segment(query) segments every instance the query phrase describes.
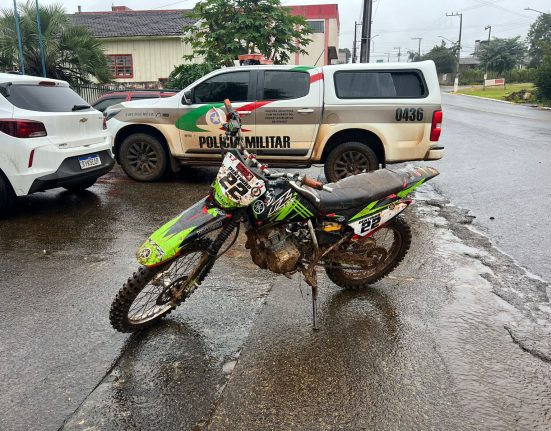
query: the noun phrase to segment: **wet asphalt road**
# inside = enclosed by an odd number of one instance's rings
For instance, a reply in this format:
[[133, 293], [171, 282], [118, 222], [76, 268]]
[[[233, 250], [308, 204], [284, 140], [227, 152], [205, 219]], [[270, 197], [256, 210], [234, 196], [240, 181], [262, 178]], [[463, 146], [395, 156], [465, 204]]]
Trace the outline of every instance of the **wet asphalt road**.
[[444, 121], [442, 140], [446, 149], [446, 156], [436, 164], [443, 172], [436, 185], [437, 189], [450, 198], [457, 205], [470, 210], [476, 217], [475, 225], [495, 241], [496, 245], [512, 256], [531, 271], [547, 280], [551, 280], [551, 230], [549, 226], [549, 213], [551, 206], [551, 110], [541, 110], [526, 106], [514, 105], [443, 93]]
[[[446, 172], [418, 194], [418, 202], [407, 215], [415, 235], [411, 251], [398, 270], [367, 292], [342, 292], [321, 274], [320, 331], [312, 332], [308, 288], [303, 282], [274, 276], [255, 268], [240, 243], [224, 256], [200, 289], [163, 323], [147, 333], [129, 336], [118, 334], [109, 327], [108, 308], [115, 293], [135, 267], [133, 251], [150, 232], [204, 194], [215, 172], [211, 169], [196, 169], [161, 184], [140, 184], [130, 181], [117, 168], [82, 196], [53, 191], [20, 199], [16, 215], [0, 223], [0, 429], [133, 430], [158, 429], [266, 430], [293, 429], [315, 430], [404, 429], [549, 429], [551, 422], [551, 347], [549, 285], [530, 276], [516, 263], [531, 250], [521, 242], [507, 257], [491, 244], [502, 240], [498, 231], [482, 215], [487, 207], [457, 189], [449, 177], [456, 174], [468, 191], [477, 190], [470, 176], [448, 158], [433, 164]], [[464, 129], [461, 122], [482, 115], [476, 108], [470, 113], [458, 96], [444, 96], [447, 122], [443, 141], [455, 160]], [[501, 217], [515, 217], [514, 212], [500, 210]], [[544, 275], [532, 260], [530, 271]], [[471, 214], [456, 207], [471, 209]]]

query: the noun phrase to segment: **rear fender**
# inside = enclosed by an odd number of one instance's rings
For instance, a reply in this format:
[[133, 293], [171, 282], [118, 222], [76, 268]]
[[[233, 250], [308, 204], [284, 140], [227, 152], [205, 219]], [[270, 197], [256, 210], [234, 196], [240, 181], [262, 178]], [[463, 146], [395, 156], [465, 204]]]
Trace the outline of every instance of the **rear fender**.
[[413, 201], [407, 196], [427, 181], [440, 174], [436, 169], [429, 167], [420, 167], [401, 171], [395, 171], [395, 174], [400, 175], [402, 179], [402, 189], [388, 196], [383, 199], [372, 202], [349, 220], [348, 224], [354, 231], [354, 235], [364, 236], [368, 236], [373, 234], [377, 230], [408, 207]]
[[354, 234], [363, 237], [372, 235], [376, 231], [407, 208], [411, 204], [412, 200], [397, 200], [385, 206], [379, 211], [373, 214], [350, 223], [349, 226], [354, 230]]
[[435, 168], [429, 167], [417, 167], [415, 168], [409, 169], [402, 171], [394, 172], [402, 176], [403, 189], [395, 194], [399, 198], [404, 198], [416, 189], [427, 181], [440, 174]]
[[221, 227], [230, 216], [222, 210], [214, 206], [210, 198], [206, 197], [192, 206], [164, 225], [150, 236], [141, 246], [138, 250], [136, 255], [139, 263], [147, 267], [152, 267], [157, 266], [170, 260], [179, 255], [190, 243], [212, 231]]

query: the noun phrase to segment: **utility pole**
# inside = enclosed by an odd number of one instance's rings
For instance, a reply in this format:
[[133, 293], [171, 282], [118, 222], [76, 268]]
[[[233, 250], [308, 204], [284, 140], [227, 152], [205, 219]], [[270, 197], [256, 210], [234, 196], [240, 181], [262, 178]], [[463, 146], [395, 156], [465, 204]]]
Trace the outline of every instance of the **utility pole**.
[[491, 25], [487, 25], [485, 28], [485, 30], [489, 30], [488, 39], [488, 45], [490, 45], [491, 37], [491, 33], [492, 27]]
[[421, 37], [414, 37], [410, 39], [414, 40], [418, 40], [419, 44], [418, 45], [418, 56], [420, 60], [421, 54], [421, 42], [423, 38]]
[[356, 63], [357, 61], [357, 27], [361, 25], [356, 22], [355, 21], [354, 34], [354, 41], [353, 50], [352, 63]]
[[393, 49], [398, 49], [398, 55], [397, 53], [398, 61], [399, 62], [400, 62], [401, 52], [401, 47], [396, 47]]
[[372, 10], [372, 0], [364, 0], [363, 14], [362, 35], [361, 41], [360, 62], [363, 63], [368, 63], [370, 58], [371, 38], [371, 32]]
[[462, 13], [455, 12], [453, 13], [446, 13], [446, 16], [459, 16], [460, 18], [459, 40], [458, 41], [457, 63], [456, 74], [454, 82], [454, 92], [458, 92], [459, 78], [459, 74], [460, 58], [461, 48], [462, 26]]
[[387, 63], [391, 62], [390, 61], [390, 57], [391, 53], [389, 52], [387, 52], [383, 53], [387, 55]]
[[20, 74], [25, 74], [25, 69], [23, 53], [22, 44], [21, 32], [20, 30], [19, 15], [17, 7], [16, 0], [14, 0], [14, 15], [16, 27], [17, 36], [18, 40], [19, 58], [20, 62]]
[[[491, 25], [487, 25], [485, 28], [485, 30], [489, 30], [487, 45], [488, 43], [488, 47], [490, 46], [491, 38], [490, 40], [491, 34], [491, 29], [492, 29]], [[488, 68], [486, 63], [484, 78], [483, 86], [483, 90], [485, 90], [486, 85], [485, 83], [487, 78], [487, 74]]]
[[42, 34], [40, 20], [40, 15], [39, 11], [38, 0], [36, 0], [36, 16], [37, 26], [39, 41], [39, 46], [41, 54], [42, 70], [43, 77], [46, 77], [46, 73], [45, 58], [44, 51]]

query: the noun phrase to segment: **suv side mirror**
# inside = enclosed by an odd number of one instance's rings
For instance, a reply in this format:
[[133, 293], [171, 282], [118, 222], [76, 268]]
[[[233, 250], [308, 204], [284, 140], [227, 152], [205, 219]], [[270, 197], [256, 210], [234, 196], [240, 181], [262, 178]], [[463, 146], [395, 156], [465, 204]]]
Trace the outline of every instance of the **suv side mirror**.
[[193, 96], [192, 90], [188, 90], [184, 92], [182, 102], [188, 105], [191, 105]]

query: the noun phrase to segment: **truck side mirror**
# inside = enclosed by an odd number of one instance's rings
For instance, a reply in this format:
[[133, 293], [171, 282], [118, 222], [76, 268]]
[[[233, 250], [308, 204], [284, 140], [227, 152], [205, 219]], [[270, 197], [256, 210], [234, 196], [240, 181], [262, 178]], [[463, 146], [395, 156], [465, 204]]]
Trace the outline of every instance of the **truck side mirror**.
[[12, 84], [13, 83], [9, 82], [0, 85], [0, 94], [6, 98], [10, 96], [10, 87]]
[[193, 93], [192, 95], [192, 90], [188, 90], [184, 92], [182, 102], [187, 105], [191, 105], [192, 103]]

